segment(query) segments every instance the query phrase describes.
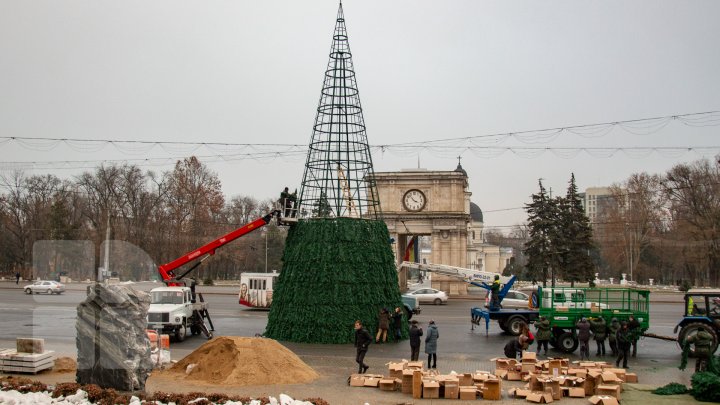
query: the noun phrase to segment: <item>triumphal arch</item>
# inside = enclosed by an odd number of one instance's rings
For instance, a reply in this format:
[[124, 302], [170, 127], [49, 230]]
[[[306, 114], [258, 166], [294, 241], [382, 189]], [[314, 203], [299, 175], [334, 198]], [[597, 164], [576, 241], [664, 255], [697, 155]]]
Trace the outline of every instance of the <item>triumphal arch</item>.
[[[432, 171], [424, 169], [413, 169], [396, 172], [376, 172], [375, 177], [384, 220], [392, 237], [397, 242], [393, 245], [398, 262], [403, 261], [408, 244], [413, 236], [431, 236], [431, 244], [430, 255], [427, 262], [468, 268], [468, 229], [470, 221], [470, 200], [471, 194], [468, 190], [468, 175], [459, 164], [455, 171]], [[442, 277], [433, 276], [433, 287], [445, 290], [454, 295], [466, 293], [466, 284], [446, 280]]]

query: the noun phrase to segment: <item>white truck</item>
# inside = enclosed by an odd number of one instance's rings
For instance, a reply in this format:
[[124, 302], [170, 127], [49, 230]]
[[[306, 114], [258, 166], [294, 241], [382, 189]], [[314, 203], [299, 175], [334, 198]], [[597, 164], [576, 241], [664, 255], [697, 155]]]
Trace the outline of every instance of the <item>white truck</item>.
[[193, 335], [204, 333], [208, 339], [212, 338], [212, 334], [204, 324], [203, 315], [207, 314], [208, 304], [204, 302], [196, 302], [193, 298], [193, 293], [191, 287], [177, 286], [168, 286], [151, 289], [151, 302], [147, 317], [148, 329], [159, 330], [174, 337], [176, 341], [181, 342], [185, 339], [189, 328]]

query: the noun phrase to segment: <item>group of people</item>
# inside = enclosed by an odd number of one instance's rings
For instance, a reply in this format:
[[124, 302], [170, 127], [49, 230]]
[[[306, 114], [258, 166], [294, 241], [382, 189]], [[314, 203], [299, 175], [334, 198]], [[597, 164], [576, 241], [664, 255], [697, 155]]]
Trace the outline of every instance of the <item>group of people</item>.
[[630, 315], [627, 320], [620, 321], [616, 318], [612, 318], [609, 326], [603, 317], [588, 318], [584, 317], [578, 321], [576, 325], [578, 332], [577, 334], [580, 345], [580, 350], [581, 360], [588, 360], [590, 356], [590, 338], [594, 339], [597, 347], [596, 356], [605, 356], [606, 352], [605, 341], [608, 340], [611, 352], [616, 359], [616, 366], [620, 366], [621, 361], [624, 368], [628, 368], [627, 362], [630, 352], [632, 352], [632, 357], [636, 357], [637, 353], [637, 344], [641, 334], [641, 326], [638, 320], [634, 316]]
[[[378, 331], [375, 337], [375, 343], [385, 343], [387, 340], [387, 334], [391, 320], [394, 327], [394, 336], [396, 342], [400, 340], [402, 336], [402, 309], [397, 307], [392, 315], [385, 307], [380, 312], [378, 326]], [[355, 332], [356, 361], [358, 364], [358, 373], [366, 373], [369, 366], [363, 362], [369, 346], [372, 342], [373, 338], [369, 331], [365, 328], [360, 320], [356, 320], [354, 326]], [[425, 338], [425, 352], [428, 356], [428, 369], [432, 369], [437, 368], [437, 342], [439, 338], [439, 332], [434, 320], [430, 320]], [[424, 334], [423, 330], [419, 325], [417, 320], [412, 320], [409, 331], [409, 336], [411, 352], [411, 361], [418, 361], [421, 343], [421, 338]]]
[[[606, 350], [605, 341], [608, 340], [612, 355], [616, 357], [616, 366], [628, 367], [627, 361], [631, 351], [634, 358], [637, 354], [637, 342], [641, 333], [641, 325], [632, 315], [625, 321], [620, 322], [613, 317], [609, 326], [602, 317], [590, 318], [583, 317], [576, 323], [577, 335], [580, 346], [580, 352], [581, 360], [588, 360], [590, 356], [590, 338], [595, 339], [597, 348], [596, 356], [606, 356]], [[537, 341], [537, 353], [543, 352], [547, 355], [549, 341], [552, 337], [552, 332], [549, 320], [544, 315], [535, 322], [536, 334], [532, 334], [528, 325], [523, 323], [518, 337], [507, 342], [504, 349], [504, 353], [506, 357], [516, 358], [531, 346], [533, 342]]]

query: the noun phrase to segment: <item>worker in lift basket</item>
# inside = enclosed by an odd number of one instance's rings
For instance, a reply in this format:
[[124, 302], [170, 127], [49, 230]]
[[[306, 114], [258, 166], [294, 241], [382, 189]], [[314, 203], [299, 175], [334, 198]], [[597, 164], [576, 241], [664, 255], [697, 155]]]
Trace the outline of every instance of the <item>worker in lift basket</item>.
[[499, 295], [500, 289], [500, 284], [499, 275], [495, 274], [494, 279], [490, 289], [491, 295], [490, 310], [495, 311], [500, 309], [500, 299]]

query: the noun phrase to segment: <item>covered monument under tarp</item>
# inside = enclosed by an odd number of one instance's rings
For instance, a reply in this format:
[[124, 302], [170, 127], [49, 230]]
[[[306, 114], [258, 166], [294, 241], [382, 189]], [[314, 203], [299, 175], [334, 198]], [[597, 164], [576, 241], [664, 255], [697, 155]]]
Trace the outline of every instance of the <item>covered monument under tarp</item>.
[[144, 390], [146, 380], [152, 367], [150, 356], [150, 342], [146, 333], [147, 313], [150, 302], [149, 294], [125, 285], [105, 285], [97, 283], [88, 288], [88, 297], [77, 306], [76, 338], [77, 348], [77, 364], [76, 381], [81, 384], [96, 384], [103, 388], [112, 388], [124, 391]]

